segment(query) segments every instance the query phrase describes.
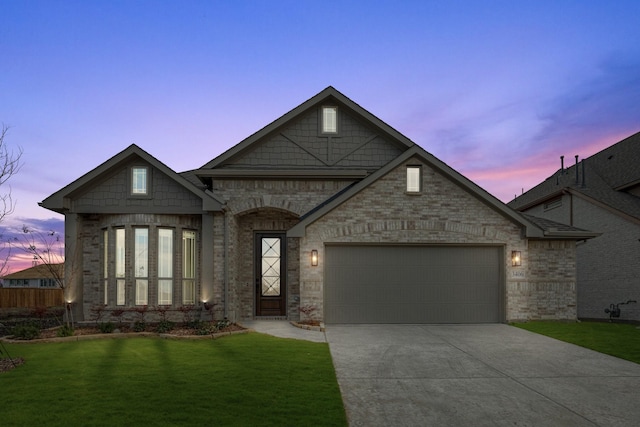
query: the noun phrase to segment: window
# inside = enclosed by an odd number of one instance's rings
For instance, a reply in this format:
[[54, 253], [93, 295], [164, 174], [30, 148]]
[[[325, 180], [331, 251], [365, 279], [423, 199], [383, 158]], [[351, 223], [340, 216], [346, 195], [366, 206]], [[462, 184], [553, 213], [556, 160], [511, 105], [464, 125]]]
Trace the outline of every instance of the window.
[[338, 116], [337, 111], [337, 107], [333, 106], [323, 106], [322, 109], [322, 118], [321, 116], [322, 124], [322, 133], [337, 133], [338, 129], [338, 125], [337, 120]]
[[131, 193], [134, 195], [148, 195], [148, 167], [136, 166], [131, 169]]
[[173, 273], [173, 229], [158, 229], [158, 305], [172, 305]]
[[183, 255], [182, 253], [183, 261], [183, 305], [190, 305], [195, 304], [195, 272], [196, 268], [195, 245], [196, 233], [193, 231], [183, 231]]
[[406, 191], [410, 193], [419, 193], [421, 190], [421, 170], [420, 166], [407, 166], [407, 182]]
[[134, 228], [134, 272], [136, 287], [135, 305], [148, 305], [148, 228]]
[[103, 301], [104, 305], [108, 305], [108, 230], [103, 230], [103, 290], [104, 294], [103, 297]]
[[125, 294], [125, 228], [118, 228], [116, 231], [116, 251], [115, 256], [116, 291], [117, 305], [125, 305], [126, 301]]
[[551, 200], [547, 202], [543, 205], [545, 211], [553, 209], [562, 206], [562, 197], [558, 197], [556, 198]]

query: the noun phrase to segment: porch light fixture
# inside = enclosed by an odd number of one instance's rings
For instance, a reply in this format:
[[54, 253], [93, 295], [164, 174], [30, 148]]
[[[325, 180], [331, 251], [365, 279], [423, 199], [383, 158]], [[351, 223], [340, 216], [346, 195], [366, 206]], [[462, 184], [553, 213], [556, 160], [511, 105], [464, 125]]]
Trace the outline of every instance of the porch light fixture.
[[311, 251], [311, 265], [314, 266], [318, 266], [318, 251], [314, 249], [314, 250]]
[[512, 251], [512, 252], [511, 256], [512, 266], [516, 267], [517, 266], [521, 266], [521, 252], [519, 251]]

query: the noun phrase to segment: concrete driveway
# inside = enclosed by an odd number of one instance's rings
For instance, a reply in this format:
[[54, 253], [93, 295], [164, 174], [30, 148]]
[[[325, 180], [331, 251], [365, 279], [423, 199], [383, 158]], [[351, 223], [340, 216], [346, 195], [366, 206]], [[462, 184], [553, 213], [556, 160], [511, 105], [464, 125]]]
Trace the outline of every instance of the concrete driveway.
[[485, 325], [328, 325], [326, 334], [351, 427], [352, 426], [640, 426], [640, 365], [618, 359], [502, 324]]

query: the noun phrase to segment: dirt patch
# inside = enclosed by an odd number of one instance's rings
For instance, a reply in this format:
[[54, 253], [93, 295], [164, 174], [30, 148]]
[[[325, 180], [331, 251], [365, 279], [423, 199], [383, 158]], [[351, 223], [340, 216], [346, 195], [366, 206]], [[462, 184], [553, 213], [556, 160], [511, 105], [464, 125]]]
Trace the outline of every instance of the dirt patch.
[[0, 359], [0, 373], [9, 371], [25, 363], [23, 358], [13, 358], [15, 359], [3, 358], [5, 359]]

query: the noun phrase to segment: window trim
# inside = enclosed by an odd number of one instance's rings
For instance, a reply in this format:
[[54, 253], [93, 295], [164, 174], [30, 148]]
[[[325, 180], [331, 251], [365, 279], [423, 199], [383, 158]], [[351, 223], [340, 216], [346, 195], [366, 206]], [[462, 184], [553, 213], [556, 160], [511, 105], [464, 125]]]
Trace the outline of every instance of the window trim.
[[[340, 118], [339, 110], [338, 106], [334, 105], [322, 105], [319, 111], [319, 133], [322, 135], [337, 135], [340, 130], [340, 123], [339, 116]], [[326, 130], [325, 121], [325, 111], [327, 111], [331, 109], [334, 113], [334, 130]]]
[[[196, 291], [195, 287], [197, 270], [197, 232], [194, 230], [182, 230], [182, 305], [194, 305], [196, 302]], [[191, 256], [186, 256], [188, 251]], [[189, 247], [186, 246], [189, 241]], [[187, 298], [188, 296], [192, 298]]]
[[[406, 175], [405, 190], [407, 194], [421, 194], [422, 190], [422, 165], [406, 165]], [[416, 177], [417, 179], [417, 190], [413, 185], [414, 183], [412, 182]], [[417, 171], [417, 177], [411, 175], [411, 171]]]
[[[158, 260], [157, 269], [157, 301], [158, 305], [173, 305], [174, 269], [174, 258], [175, 254], [174, 249], [175, 231], [173, 228], [159, 227], [157, 230], [158, 243], [157, 241], [157, 254]], [[168, 299], [162, 299], [163, 293], [168, 293]], [[168, 285], [168, 292], [163, 292], [163, 289]], [[161, 236], [165, 233], [169, 234], [165, 236]], [[169, 258], [163, 261], [163, 257]], [[166, 270], [162, 267], [166, 265]], [[165, 247], [164, 243], [168, 243]]]
[[[130, 167], [128, 176], [129, 180], [128, 186], [129, 192], [130, 197], [137, 198], [151, 198], [152, 169], [148, 166], [144, 165], [134, 165]], [[136, 178], [135, 180], [137, 170], [145, 170], [144, 179], [145, 188], [138, 191], [136, 191]]]

